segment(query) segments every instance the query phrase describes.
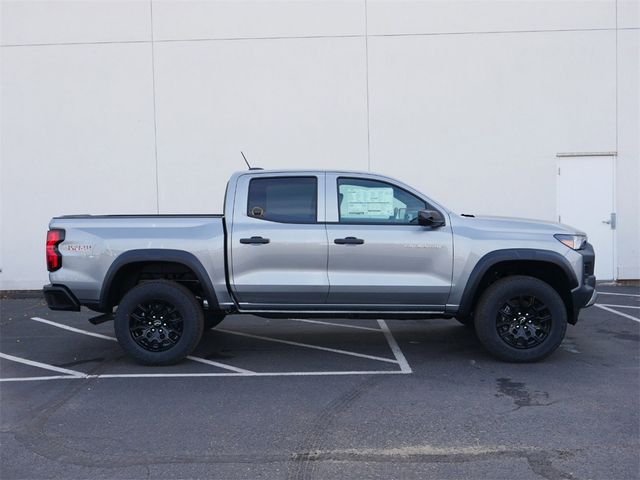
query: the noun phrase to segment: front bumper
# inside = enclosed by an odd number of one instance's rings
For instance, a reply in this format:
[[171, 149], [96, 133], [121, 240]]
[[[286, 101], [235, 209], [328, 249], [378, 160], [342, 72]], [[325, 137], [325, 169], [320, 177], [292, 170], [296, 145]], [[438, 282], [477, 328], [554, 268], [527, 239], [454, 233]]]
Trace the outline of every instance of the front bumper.
[[595, 303], [597, 298], [596, 279], [594, 275], [595, 255], [593, 248], [589, 243], [584, 249], [577, 252], [583, 256], [583, 278], [580, 286], [571, 292], [572, 308], [572, 314], [568, 321], [573, 324], [577, 322], [579, 313], [581, 309], [591, 306]]
[[48, 306], [51, 310], [80, 311], [80, 304], [78, 300], [68, 288], [62, 285], [47, 285], [43, 287], [43, 294]]

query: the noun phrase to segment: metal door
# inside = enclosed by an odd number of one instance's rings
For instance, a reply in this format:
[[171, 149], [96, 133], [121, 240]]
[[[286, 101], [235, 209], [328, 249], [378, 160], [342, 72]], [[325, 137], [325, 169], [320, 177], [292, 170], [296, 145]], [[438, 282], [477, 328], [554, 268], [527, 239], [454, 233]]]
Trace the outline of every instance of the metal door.
[[614, 267], [614, 240], [616, 216], [614, 205], [614, 156], [608, 155], [604, 156], [573, 156], [558, 159], [557, 209], [558, 221], [586, 232], [596, 254], [595, 271], [596, 277], [601, 280], [610, 280], [616, 278]]
[[418, 225], [414, 219], [419, 209], [433, 206], [415, 191], [408, 191], [408, 187], [400, 184], [391, 184], [381, 179], [377, 184], [371, 181], [372, 177], [327, 174], [327, 219], [327, 231], [329, 254], [328, 272], [330, 286], [327, 305], [348, 306], [355, 309], [392, 310], [440, 310], [444, 308], [450, 291], [452, 268], [452, 233], [450, 224], [439, 228], [431, 228]]
[[[312, 174], [246, 174], [238, 179], [228, 246], [231, 258], [230, 269], [232, 292], [242, 309], [312, 308], [325, 302], [328, 291], [327, 264], [327, 241], [324, 220], [324, 173]], [[303, 213], [308, 211], [306, 204], [311, 201], [307, 192], [314, 187], [315, 218], [311, 219]], [[250, 204], [249, 195], [255, 196]]]

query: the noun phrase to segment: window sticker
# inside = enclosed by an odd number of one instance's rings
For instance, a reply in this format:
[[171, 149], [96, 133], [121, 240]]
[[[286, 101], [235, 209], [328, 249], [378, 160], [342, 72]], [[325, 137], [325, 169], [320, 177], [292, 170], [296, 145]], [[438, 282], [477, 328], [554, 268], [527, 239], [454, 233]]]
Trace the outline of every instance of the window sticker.
[[394, 216], [394, 203], [393, 188], [389, 187], [377, 188], [371, 188], [348, 185], [340, 185], [340, 193], [344, 195], [340, 206], [341, 218], [362, 218], [387, 219]]

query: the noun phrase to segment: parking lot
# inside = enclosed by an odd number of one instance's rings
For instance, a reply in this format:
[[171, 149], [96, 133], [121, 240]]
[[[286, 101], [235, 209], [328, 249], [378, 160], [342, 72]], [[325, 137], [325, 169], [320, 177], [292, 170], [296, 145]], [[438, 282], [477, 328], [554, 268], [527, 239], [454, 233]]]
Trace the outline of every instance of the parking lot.
[[94, 326], [85, 321], [94, 314], [85, 310], [80, 314], [49, 311], [40, 298], [2, 299], [0, 328], [1, 478], [288, 478], [352, 478], [631, 479], [640, 476], [640, 367], [640, 289], [603, 284], [597, 305], [583, 312], [578, 326], [570, 327], [558, 352], [538, 364], [509, 364], [496, 361], [483, 351], [471, 330], [452, 320], [407, 321], [269, 320], [246, 315], [229, 317], [217, 329], [208, 331], [194, 354], [178, 366], [146, 367], [131, 363], [114, 340], [113, 322]]

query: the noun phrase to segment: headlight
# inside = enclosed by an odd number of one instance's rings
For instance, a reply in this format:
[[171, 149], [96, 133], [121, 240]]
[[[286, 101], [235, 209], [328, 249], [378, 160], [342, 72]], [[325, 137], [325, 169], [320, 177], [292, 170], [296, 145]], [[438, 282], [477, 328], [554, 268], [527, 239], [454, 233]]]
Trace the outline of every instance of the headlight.
[[578, 234], [573, 235], [567, 234], [555, 234], [554, 237], [559, 241], [568, 247], [575, 250], [579, 250], [584, 248], [587, 242], [587, 236]]

